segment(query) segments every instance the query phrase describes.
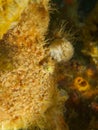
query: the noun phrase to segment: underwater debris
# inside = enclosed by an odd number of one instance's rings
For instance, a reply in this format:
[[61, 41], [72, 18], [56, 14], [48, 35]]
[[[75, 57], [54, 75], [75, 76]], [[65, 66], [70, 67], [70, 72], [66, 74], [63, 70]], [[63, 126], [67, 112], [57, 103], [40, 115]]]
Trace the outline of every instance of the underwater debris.
[[88, 44], [88, 48], [86, 48], [83, 50], [82, 51], [84, 54], [90, 56], [92, 60], [92, 62], [94, 62], [98, 68], [98, 43], [92, 42]]
[[83, 54], [90, 56], [91, 62], [93, 62], [98, 68], [98, 35], [97, 37], [98, 31], [98, 14], [97, 16], [98, 12], [98, 2], [96, 2], [96, 4], [94, 8], [89, 14], [87, 18], [85, 19], [85, 23], [83, 27], [82, 26], [82, 31], [83, 39], [84, 49], [82, 50]]
[[91, 103], [91, 107], [94, 111], [98, 112], [98, 103], [94, 102]]
[[87, 130], [97, 130], [98, 128], [98, 120], [93, 116], [90, 122]]
[[88, 67], [86, 70], [86, 74], [89, 78], [94, 76], [95, 74], [95, 70], [92, 68]]

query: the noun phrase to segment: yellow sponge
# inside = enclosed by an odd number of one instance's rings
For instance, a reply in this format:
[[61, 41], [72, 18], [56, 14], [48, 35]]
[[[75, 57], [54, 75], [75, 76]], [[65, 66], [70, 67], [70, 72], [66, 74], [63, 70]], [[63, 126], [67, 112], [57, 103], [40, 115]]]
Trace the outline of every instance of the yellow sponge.
[[20, 0], [0, 0], [0, 38], [2, 38], [3, 34], [5, 34], [9, 28], [12, 28], [13, 26], [14, 25], [18, 22], [21, 15], [21, 14], [27, 5], [29, 1], [30, 0], [22, 0], [24, 1]]

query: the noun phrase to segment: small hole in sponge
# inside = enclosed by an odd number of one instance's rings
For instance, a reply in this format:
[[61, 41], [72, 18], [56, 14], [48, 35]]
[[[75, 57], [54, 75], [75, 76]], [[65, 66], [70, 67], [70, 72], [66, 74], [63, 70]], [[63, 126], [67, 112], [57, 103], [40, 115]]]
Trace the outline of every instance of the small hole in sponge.
[[78, 84], [82, 87], [86, 87], [87, 85], [86, 81], [82, 81], [82, 82]]

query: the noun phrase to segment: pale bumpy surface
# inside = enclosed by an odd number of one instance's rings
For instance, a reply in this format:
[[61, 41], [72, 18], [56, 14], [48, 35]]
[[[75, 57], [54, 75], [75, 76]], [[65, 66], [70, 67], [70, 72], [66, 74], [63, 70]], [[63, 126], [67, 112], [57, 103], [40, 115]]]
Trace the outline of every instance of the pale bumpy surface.
[[61, 62], [61, 61], [65, 62], [69, 61], [72, 57], [74, 53], [74, 49], [72, 45], [68, 40], [64, 39], [57, 39], [53, 41], [50, 47], [50, 53], [51, 57], [53, 57], [57, 62]]
[[45, 42], [44, 41], [44, 34], [46, 31], [48, 26], [49, 20], [49, 16], [48, 12], [44, 7], [43, 5], [34, 3], [29, 5], [29, 6], [23, 14], [19, 24], [14, 29], [9, 32], [5, 39], [6, 44], [10, 47], [13, 45], [16, 47], [15, 55], [12, 55], [13, 70], [4, 72], [1, 71], [0, 74], [0, 130], [16, 130], [19, 128], [26, 128], [30, 125], [31, 125], [35, 126], [40, 124], [41, 117], [42, 117], [46, 116], [44, 114], [48, 108], [50, 108], [53, 104], [53, 97], [56, 93], [57, 92], [55, 88], [55, 82], [52, 74], [47, 70], [47, 66], [51, 67], [55, 64], [50, 60], [49, 62], [48, 58], [46, 62], [41, 62], [45, 57], [46, 56], [46, 52], [43, 46]]

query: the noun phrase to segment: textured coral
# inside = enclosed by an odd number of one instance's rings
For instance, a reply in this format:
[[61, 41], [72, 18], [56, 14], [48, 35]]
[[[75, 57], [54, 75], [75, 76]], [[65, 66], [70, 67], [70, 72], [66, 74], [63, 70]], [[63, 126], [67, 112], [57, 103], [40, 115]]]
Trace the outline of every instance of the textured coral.
[[[4, 71], [3, 72], [1, 68], [0, 77], [0, 129], [3, 130], [16, 130], [22, 128], [27, 128], [31, 126], [35, 127], [37, 126], [43, 129], [48, 128], [49, 130], [56, 129], [65, 129], [65, 127], [61, 126], [60, 119], [62, 119], [63, 121], [62, 114], [62, 108], [64, 99], [64, 95], [62, 98], [61, 94], [56, 87], [55, 77], [53, 73], [53, 72], [55, 68], [55, 62], [50, 58], [52, 57], [47, 57], [47, 49], [44, 48], [45, 43], [44, 36], [47, 30], [47, 29], [49, 22], [49, 11], [48, 0], [42, 1], [37, 3], [35, 2], [30, 3], [22, 15], [22, 16], [19, 23], [16, 27], [9, 31], [2, 41], [3, 43], [4, 41], [8, 47], [9, 45], [9, 51], [12, 51], [12, 45], [14, 49], [15, 47], [15, 55], [11, 53], [11, 57], [13, 69]], [[46, 68], [49, 68], [53, 71], [50, 71]], [[46, 122], [49, 121], [49, 123]], [[60, 100], [60, 105], [59, 103]]]

